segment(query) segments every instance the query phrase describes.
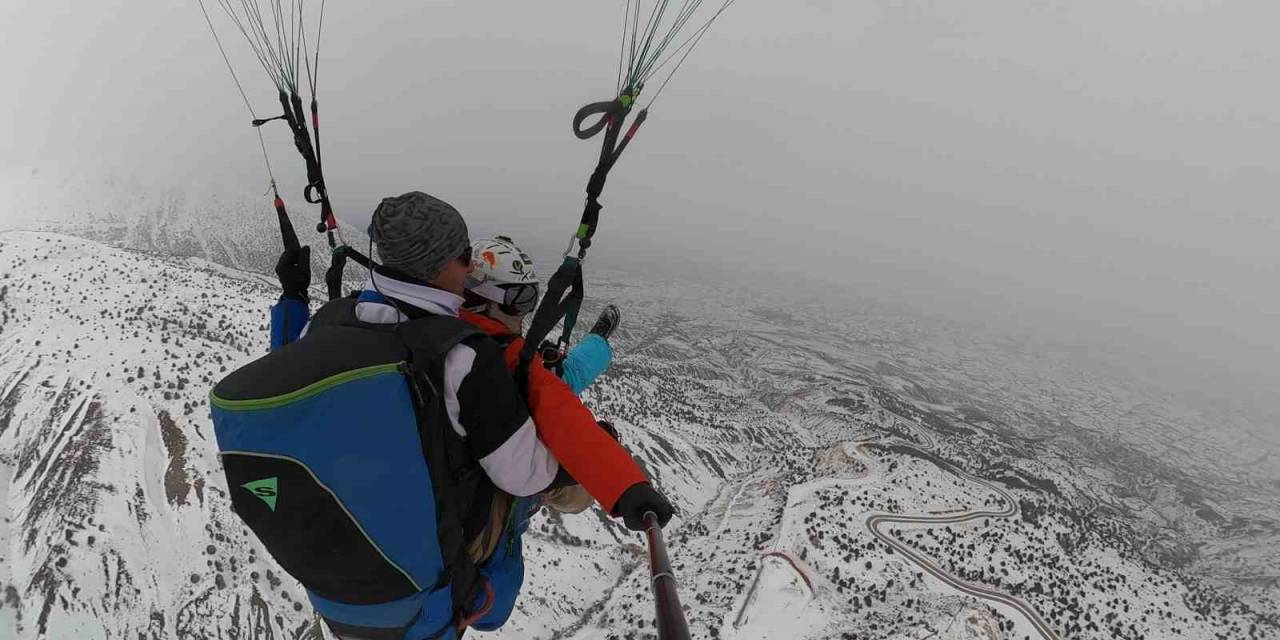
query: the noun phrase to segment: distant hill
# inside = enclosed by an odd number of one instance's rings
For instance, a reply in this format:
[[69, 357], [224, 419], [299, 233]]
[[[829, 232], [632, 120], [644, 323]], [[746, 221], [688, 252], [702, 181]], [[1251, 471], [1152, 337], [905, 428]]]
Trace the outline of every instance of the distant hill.
[[[87, 238], [115, 247], [149, 251], [176, 257], [193, 257], [240, 270], [271, 274], [281, 252], [281, 243], [276, 214], [268, 195], [221, 188], [172, 187], [164, 189], [149, 188], [135, 180], [110, 175], [61, 175], [34, 167], [12, 167], [0, 172], [0, 229], [50, 231]], [[313, 246], [314, 283], [321, 287], [330, 254], [324, 235], [314, 231], [318, 209], [296, 196], [285, 194], [291, 219], [302, 243]], [[349, 225], [343, 227], [344, 238], [364, 252], [368, 240], [362, 229]], [[346, 271], [350, 286], [357, 286], [364, 278], [354, 264]]]

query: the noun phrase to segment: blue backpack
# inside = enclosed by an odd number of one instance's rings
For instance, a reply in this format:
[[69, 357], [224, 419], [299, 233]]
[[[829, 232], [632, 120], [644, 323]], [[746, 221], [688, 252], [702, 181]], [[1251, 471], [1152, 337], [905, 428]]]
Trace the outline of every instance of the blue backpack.
[[452, 637], [453, 626], [472, 612], [481, 589], [476, 567], [466, 552], [470, 523], [483, 521], [490, 505], [484, 495], [492, 487], [449, 423], [441, 395], [444, 356], [452, 347], [481, 333], [459, 318], [426, 315], [397, 325], [367, 324], [356, 319], [352, 299], [331, 302], [316, 313], [306, 336], [235, 371], [219, 382], [211, 394], [212, 418], [233, 508], [283, 568], [305, 587], [314, 607], [339, 636], [378, 639]]

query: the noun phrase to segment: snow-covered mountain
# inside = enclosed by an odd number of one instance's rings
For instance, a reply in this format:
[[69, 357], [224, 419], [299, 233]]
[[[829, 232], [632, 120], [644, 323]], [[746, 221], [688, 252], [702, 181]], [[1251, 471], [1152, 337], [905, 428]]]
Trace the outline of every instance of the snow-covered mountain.
[[[904, 317], [799, 297], [763, 307], [751, 292], [594, 272], [587, 315], [611, 300], [626, 310], [614, 368], [584, 399], [595, 411], [616, 420], [625, 441], [681, 510], [667, 535], [695, 638], [1280, 638], [1279, 476], [1264, 442], [1205, 427], [1205, 417], [1134, 386], [1071, 368], [1068, 362], [1029, 356], [1024, 346], [983, 342]], [[50, 232], [0, 232], [0, 638], [320, 638], [300, 588], [276, 566], [232, 513], [214, 452], [206, 396], [212, 381], [266, 350], [266, 312], [276, 293], [272, 278], [218, 264], [219, 252], [200, 249], [198, 258], [118, 247]], [[653, 638], [652, 605], [641, 539], [593, 511], [577, 516], [538, 516], [529, 535], [527, 585], [512, 621], [497, 636], [512, 638]], [[273, 244], [257, 237], [242, 246], [274, 264]]]
[[[107, 173], [64, 173], [35, 166], [20, 165], [0, 168], [0, 230], [29, 230], [52, 231], [92, 239], [111, 246], [147, 251], [177, 257], [195, 257], [249, 272], [271, 273], [280, 252], [279, 229], [270, 198], [263, 192], [234, 191], [224, 186], [183, 185], [157, 188], [132, 177]], [[325, 256], [325, 261], [315, 260], [315, 282], [322, 283], [329, 253], [323, 236], [313, 232], [319, 210], [294, 194], [284, 193], [288, 212], [302, 243], [312, 245], [314, 256]], [[346, 224], [342, 231], [347, 241], [358, 247], [366, 246], [367, 238], [360, 229]]]

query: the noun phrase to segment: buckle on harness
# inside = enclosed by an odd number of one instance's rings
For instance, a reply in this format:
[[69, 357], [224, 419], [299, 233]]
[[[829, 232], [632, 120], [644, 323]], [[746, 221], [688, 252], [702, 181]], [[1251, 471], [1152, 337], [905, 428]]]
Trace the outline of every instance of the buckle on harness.
[[562, 345], [554, 343], [549, 340], [544, 340], [539, 347], [539, 353], [544, 365], [549, 368], [559, 365], [564, 359], [566, 352]]

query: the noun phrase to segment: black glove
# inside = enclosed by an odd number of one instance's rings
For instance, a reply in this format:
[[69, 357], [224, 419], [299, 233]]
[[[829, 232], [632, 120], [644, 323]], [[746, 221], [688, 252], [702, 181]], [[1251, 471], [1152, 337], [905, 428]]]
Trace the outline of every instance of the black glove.
[[308, 289], [311, 281], [310, 246], [303, 246], [299, 249], [292, 250], [287, 249], [282, 253], [277, 263], [275, 271], [280, 282], [284, 296], [305, 301], [309, 300]]
[[667, 499], [647, 482], [642, 482], [631, 486], [621, 495], [615, 507], [616, 514], [622, 517], [627, 528], [634, 531], [641, 531], [645, 530], [644, 515], [649, 512], [655, 513], [660, 527], [664, 527], [670, 520], [674, 513], [674, 508]]

